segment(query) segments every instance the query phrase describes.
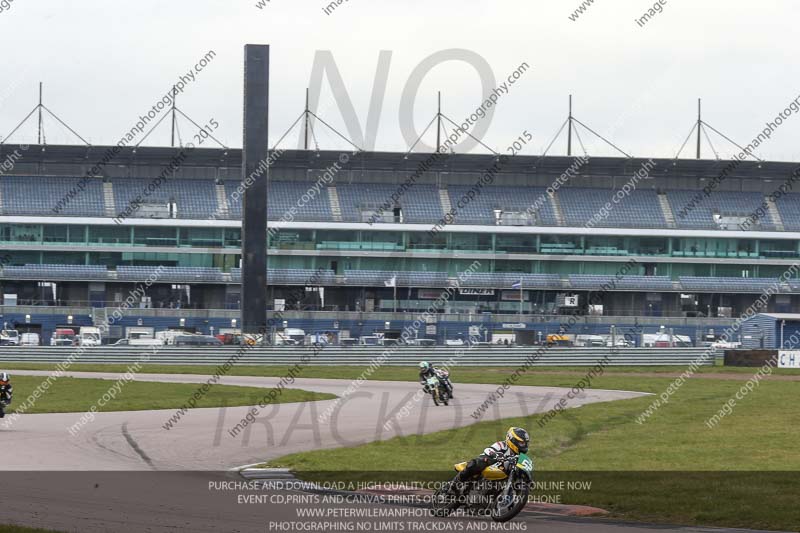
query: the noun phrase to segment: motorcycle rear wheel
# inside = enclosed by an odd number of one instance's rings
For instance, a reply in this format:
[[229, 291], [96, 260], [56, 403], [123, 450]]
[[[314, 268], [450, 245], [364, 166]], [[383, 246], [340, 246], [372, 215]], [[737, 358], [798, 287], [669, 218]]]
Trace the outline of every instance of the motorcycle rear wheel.
[[453, 513], [460, 505], [458, 497], [453, 492], [458, 475], [451, 482], [444, 484], [434, 492], [431, 502], [432, 510], [433, 515], [439, 517], [446, 517]]

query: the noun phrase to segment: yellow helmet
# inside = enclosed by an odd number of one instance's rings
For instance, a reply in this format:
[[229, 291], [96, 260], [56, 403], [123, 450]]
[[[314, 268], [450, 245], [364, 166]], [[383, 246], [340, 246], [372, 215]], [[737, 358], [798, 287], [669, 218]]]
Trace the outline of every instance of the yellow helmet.
[[518, 427], [510, 427], [507, 432], [505, 441], [509, 448], [515, 453], [527, 453], [528, 451], [530, 441], [530, 437], [528, 433], [525, 429]]

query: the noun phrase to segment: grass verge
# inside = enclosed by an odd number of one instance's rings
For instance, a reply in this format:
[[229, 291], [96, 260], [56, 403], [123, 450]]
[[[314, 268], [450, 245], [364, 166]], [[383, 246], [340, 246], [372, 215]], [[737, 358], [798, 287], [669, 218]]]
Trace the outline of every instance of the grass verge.
[[30, 528], [21, 526], [13, 525], [0, 525], [0, 533], [59, 533], [54, 530], [49, 530], [34, 528]]
[[[199, 384], [156, 383], [135, 381], [123, 384], [117, 396], [102, 406], [97, 406], [98, 412], [168, 409], [179, 409], [198, 390]], [[86, 412], [115, 385], [116, 381], [112, 380], [89, 379], [62, 377], [54, 382], [26, 413], [49, 413]], [[270, 390], [261, 388], [220, 385], [214, 385], [197, 403], [196, 408], [210, 407], [256, 405]], [[22, 404], [44, 379], [40, 376], [18, 376], [12, 376], [14, 388], [14, 401], [7, 413], [13, 413], [15, 406]], [[275, 403], [301, 402], [332, 399], [334, 395], [294, 389], [286, 389], [276, 398]]]
[[[739, 379], [690, 379], [642, 425], [635, 420], [652, 403], [653, 397], [589, 405], [566, 411], [542, 427], [537, 424], [540, 415], [486, 422], [425, 435], [406, 436], [356, 447], [294, 454], [271, 461], [270, 466], [290, 467], [301, 477], [310, 479], [365, 480], [394, 481], [451, 477], [451, 464], [476, 456], [486, 446], [501, 437], [510, 424], [529, 428], [533, 438], [532, 453], [536, 463], [536, 480], [555, 483], [562, 481], [583, 482], [583, 490], [563, 489], [538, 491], [537, 495], [557, 502], [591, 505], [607, 509], [617, 518], [679, 524], [789, 530], [797, 531], [800, 524], [800, 451], [797, 445], [800, 432], [799, 383], [767, 379], [738, 402], [732, 413], [711, 430], [704, 422], [719, 411], [757, 369], [751, 369]], [[609, 372], [593, 381], [594, 388], [635, 390], [660, 394], [673, 382], [670, 378], [631, 376]], [[571, 374], [539, 374], [520, 378], [519, 385], [573, 386], [578, 378]], [[478, 378], [459, 369], [457, 379], [463, 382]], [[484, 381], [494, 382], [493, 374], [483, 374]]]

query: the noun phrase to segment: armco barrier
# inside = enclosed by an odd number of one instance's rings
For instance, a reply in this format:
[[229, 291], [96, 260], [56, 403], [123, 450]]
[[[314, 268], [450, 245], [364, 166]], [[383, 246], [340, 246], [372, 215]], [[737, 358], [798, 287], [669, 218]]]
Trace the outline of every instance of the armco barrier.
[[[237, 365], [291, 365], [299, 362], [302, 355], [311, 356], [310, 365], [368, 365], [386, 351], [389, 355], [384, 364], [390, 366], [414, 366], [421, 360], [440, 363], [455, 357], [459, 366], [518, 366], [537, 351], [539, 347], [483, 347], [470, 349], [466, 347], [440, 347], [432, 348], [332, 347], [319, 348], [316, 355], [312, 347], [260, 347], [244, 348]], [[593, 366], [608, 355], [609, 365], [639, 365], [644, 366], [667, 365], [687, 366], [705, 354], [706, 348], [628, 348], [613, 350], [609, 348], [551, 348], [542, 353], [533, 366]], [[102, 346], [86, 348], [74, 363], [106, 363], [129, 364], [140, 360], [144, 354], [149, 354], [149, 364], [183, 364], [216, 365], [225, 363], [241, 349], [237, 347], [162, 347], [155, 353], [148, 347], [118, 347]], [[0, 366], [8, 366], [6, 362], [55, 363], [64, 361], [76, 349], [67, 347], [0, 347]], [[703, 364], [713, 365], [714, 356], [706, 358]]]

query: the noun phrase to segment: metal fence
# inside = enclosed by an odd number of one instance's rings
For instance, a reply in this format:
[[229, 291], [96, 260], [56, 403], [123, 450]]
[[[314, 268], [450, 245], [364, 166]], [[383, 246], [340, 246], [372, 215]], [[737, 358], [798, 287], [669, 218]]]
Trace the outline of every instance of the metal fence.
[[[140, 360], [148, 354], [150, 364], [187, 365], [220, 365], [234, 357], [237, 365], [293, 365], [306, 358], [310, 365], [342, 365], [369, 366], [378, 358], [386, 360], [382, 364], [390, 366], [415, 366], [421, 359], [437, 364], [454, 358], [459, 366], [520, 366], [541, 348], [535, 347], [437, 347], [433, 348], [327, 347], [316, 349], [312, 347], [159, 347], [155, 354], [151, 347], [112, 347], [100, 346], [79, 350], [69, 347], [0, 347], [0, 367], [10, 362], [60, 363], [76, 352], [75, 363], [106, 363], [129, 364]], [[532, 366], [593, 366], [608, 356], [608, 365], [617, 366], [628, 365], [647, 366], [666, 365], [687, 366], [696, 360], [705, 365], [713, 365], [716, 354], [703, 358], [707, 348], [554, 348], [542, 350]]]

